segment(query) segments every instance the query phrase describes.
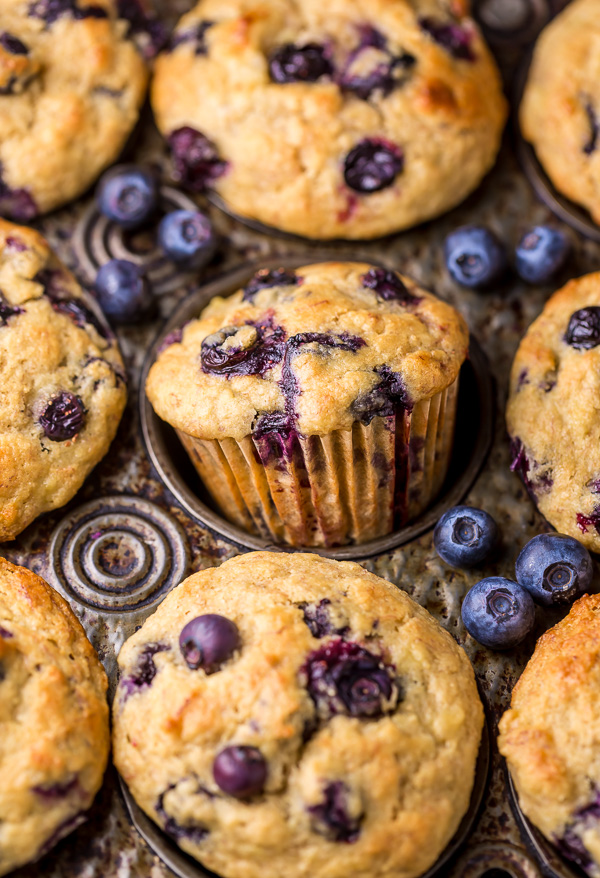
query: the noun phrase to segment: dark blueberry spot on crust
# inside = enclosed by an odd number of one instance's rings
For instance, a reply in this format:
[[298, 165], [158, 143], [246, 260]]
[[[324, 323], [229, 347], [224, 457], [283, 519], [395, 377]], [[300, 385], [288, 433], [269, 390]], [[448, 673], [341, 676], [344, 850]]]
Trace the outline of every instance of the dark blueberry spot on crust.
[[314, 82], [325, 76], [331, 76], [333, 72], [333, 66], [328, 54], [326, 47], [315, 43], [309, 43], [303, 46], [297, 46], [292, 43], [288, 43], [275, 50], [269, 60], [269, 67], [271, 78], [274, 82], [281, 84], [299, 82]]
[[526, 488], [531, 497], [535, 500], [537, 495], [548, 492], [552, 488], [553, 484], [552, 471], [547, 469], [540, 473], [540, 464], [535, 460], [528, 458], [523, 445], [520, 439], [517, 437], [510, 441], [510, 452], [512, 460], [510, 467], [511, 471], [518, 473], [521, 477]]
[[356, 842], [359, 836], [363, 813], [356, 817], [349, 814], [348, 803], [348, 787], [340, 780], [327, 785], [324, 790], [324, 797], [321, 803], [311, 806], [307, 809], [313, 819], [313, 827], [315, 831], [332, 841], [337, 842], [352, 843]]
[[358, 397], [351, 405], [351, 413], [365, 425], [369, 425], [375, 416], [388, 417], [396, 415], [399, 410], [412, 411], [412, 402], [405, 387], [402, 377], [397, 373], [392, 371], [389, 366], [384, 365], [373, 370], [380, 378], [374, 388]]
[[565, 338], [566, 343], [578, 350], [591, 349], [600, 344], [600, 306], [589, 306], [573, 313], [570, 319], [566, 333]]
[[0, 35], [0, 46], [12, 55], [29, 55], [29, 48], [19, 39], [10, 33], [5, 32]]
[[384, 663], [381, 657], [370, 652], [359, 644], [338, 639], [327, 643], [309, 655], [300, 673], [321, 718], [326, 718], [338, 714], [360, 717], [378, 717], [395, 711], [400, 695], [393, 667]]
[[41, 798], [49, 802], [63, 799], [68, 797], [72, 793], [76, 791], [81, 791], [78, 778], [76, 777], [62, 783], [56, 783], [49, 785], [40, 785], [32, 787], [32, 791]]
[[2, 626], [0, 626], [0, 637], [4, 638], [5, 639], [11, 639], [13, 638], [13, 634]]
[[206, 614], [193, 619], [187, 623], [180, 634], [179, 643], [180, 649], [184, 659], [189, 668], [195, 670], [201, 668], [208, 674], [216, 673], [241, 645], [238, 628], [232, 621], [218, 614]]
[[600, 534], [600, 505], [596, 505], [590, 515], [585, 515], [582, 513], [577, 513], [576, 518], [577, 525], [582, 533], [586, 533], [591, 528], [595, 528], [598, 534]]
[[80, 328], [84, 328], [86, 324], [93, 326], [102, 338], [109, 338], [107, 331], [93, 312], [83, 304], [73, 299], [56, 299], [51, 302], [52, 307], [56, 312], [61, 313], [67, 316]]
[[378, 297], [386, 301], [396, 301], [404, 305], [416, 304], [421, 298], [411, 294], [395, 272], [379, 268], [373, 268], [362, 276], [361, 281], [364, 286], [374, 291]]
[[140, 654], [132, 674], [122, 679], [120, 685], [124, 693], [126, 698], [139, 691], [151, 685], [157, 671], [153, 656], [161, 652], [170, 651], [169, 645], [158, 643], [149, 643], [144, 648]]
[[596, 479], [593, 479], [587, 482], [586, 487], [590, 488], [590, 491], [595, 494], [600, 494], [600, 478]]
[[81, 399], [70, 392], [63, 391], [50, 402], [40, 417], [39, 422], [47, 438], [52, 441], [61, 442], [72, 438], [78, 434], [85, 425], [86, 410]]
[[458, 24], [441, 22], [432, 17], [419, 18], [419, 26], [430, 35], [432, 39], [443, 47], [456, 59], [470, 61], [475, 61], [475, 55], [471, 47], [472, 35]]
[[165, 25], [154, 15], [148, 13], [140, 0], [118, 0], [117, 9], [119, 18], [124, 19], [129, 22], [127, 37], [132, 38], [139, 36], [145, 37], [148, 43], [144, 45], [143, 54], [151, 58], [166, 44], [168, 37], [168, 31]]
[[161, 343], [157, 351], [157, 356], [161, 353], [168, 347], [172, 345], [172, 344], [181, 343], [183, 336], [183, 326], [167, 334]]
[[77, 20], [81, 20], [87, 18], [107, 18], [109, 13], [103, 8], [96, 5], [78, 6], [75, 0], [37, 0], [29, 6], [28, 15], [42, 19], [48, 24], [52, 24], [59, 18], [64, 15], [70, 15]]
[[183, 825], [179, 823], [172, 817], [168, 815], [164, 807], [164, 799], [167, 793], [171, 791], [175, 785], [172, 785], [159, 796], [155, 806], [156, 812], [162, 826], [164, 832], [176, 841], [186, 839], [195, 844], [201, 843], [209, 833], [209, 830], [204, 826], [200, 824], [195, 825], [191, 824], [187, 825]]
[[344, 178], [347, 185], [355, 191], [367, 194], [379, 191], [391, 185], [404, 168], [404, 155], [402, 149], [391, 142], [380, 139], [373, 138], [363, 140], [348, 153], [344, 163]]
[[593, 861], [579, 834], [574, 830], [578, 827], [585, 829], [587, 825], [597, 823], [600, 819], [600, 792], [594, 787], [594, 799], [587, 805], [577, 811], [572, 822], [568, 824], [562, 838], [554, 838], [557, 846], [565, 856], [585, 870], [593, 866]]
[[[285, 345], [285, 331], [280, 327], [270, 327], [256, 324], [254, 336], [247, 332], [245, 338], [242, 333], [246, 326], [226, 327], [203, 340], [201, 348], [201, 363], [203, 372], [227, 376], [234, 375], [263, 375], [281, 361], [284, 355]], [[238, 337], [242, 340], [238, 343], [227, 344], [227, 339]]]
[[518, 377], [517, 384], [517, 391], [521, 389], [524, 385], [529, 383], [528, 378], [528, 371], [525, 367], [520, 373]]
[[213, 774], [216, 784], [227, 794], [237, 798], [248, 798], [262, 793], [267, 776], [267, 764], [260, 751], [255, 747], [235, 745], [223, 749], [216, 757], [213, 766]]
[[207, 55], [206, 32], [214, 25], [213, 21], [204, 20], [198, 23], [195, 27], [185, 30], [174, 32], [169, 40], [168, 51], [172, 51], [180, 45], [189, 42], [195, 42], [195, 47], [194, 54], [198, 56]]
[[22, 240], [13, 236], [8, 236], [6, 239], [6, 246], [11, 248], [19, 252], [23, 252], [27, 250], [27, 247]]
[[169, 135], [168, 140], [173, 158], [175, 179], [183, 186], [194, 192], [201, 192], [216, 179], [223, 175], [227, 169], [227, 162], [220, 159], [215, 145], [204, 134], [188, 126], [176, 130]]
[[24, 188], [12, 189], [4, 182], [1, 176], [1, 166], [0, 169], [0, 215], [8, 217], [15, 220], [24, 221], [29, 221], [35, 218], [38, 213], [37, 205], [28, 190]]
[[334, 634], [339, 635], [343, 635], [348, 632], [348, 625], [338, 629], [332, 624], [328, 609], [331, 605], [331, 601], [325, 597], [318, 604], [310, 603], [299, 603], [298, 608], [303, 611], [304, 620], [310, 631], [313, 636], [318, 639]]
[[[380, 91], [384, 97], [390, 94], [394, 89], [405, 81], [407, 73], [414, 67], [416, 60], [414, 56], [406, 52], [396, 55], [389, 51], [386, 37], [378, 30], [368, 25], [359, 26], [360, 41], [357, 47], [351, 52], [339, 82], [342, 89], [353, 93], [363, 100], [368, 100], [376, 91]], [[374, 49], [379, 50], [381, 58], [371, 71], [357, 73], [352, 70], [353, 65], [366, 49]]]
[[243, 301], [252, 301], [253, 297], [262, 289], [283, 286], [298, 285], [303, 282], [303, 278], [298, 276], [293, 270], [289, 270], [281, 268], [271, 270], [267, 269], [260, 269], [246, 285], [243, 292]]
[[583, 148], [583, 152], [587, 155], [591, 155], [596, 150], [598, 143], [598, 138], [600, 134], [600, 121], [591, 102], [588, 101], [585, 108], [590, 127], [590, 134], [589, 139]]
[[2, 293], [0, 293], [0, 326], [4, 327], [8, 325], [8, 321], [13, 317], [19, 314], [24, 313], [24, 309], [17, 306], [10, 305], [6, 300]]

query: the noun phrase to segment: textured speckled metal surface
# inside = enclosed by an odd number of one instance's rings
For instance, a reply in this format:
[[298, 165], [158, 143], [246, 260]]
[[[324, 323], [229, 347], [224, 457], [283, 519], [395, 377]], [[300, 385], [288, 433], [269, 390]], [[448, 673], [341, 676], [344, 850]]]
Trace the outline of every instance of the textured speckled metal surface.
[[[218, 537], [187, 514], [158, 477], [144, 448], [138, 414], [139, 378], [145, 354], [159, 330], [185, 296], [202, 284], [248, 261], [287, 257], [310, 260], [314, 247], [306, 242], [267, 234], [248, 228], [209, 205], [208, 209], [223, 240], [217, 257], [201, 277], [170, 277], [160, 290], [160, 318], [150, 324], [118, 330], [129, 378], [130, 398], [118, 435], [108, 455], [69, 505], [35, 522], [15, 542], [2, 545], [2, 552], [10, 561], [32, 568], [61, 590], [81, 620], [114, 681], [115, 655], [125, 637], [152, 611], [157, 601], [186, 572], [216, 565], [240, 551], [236, 545]], [[462, 310], [489, 359], [497, 388], [497, 416], [493, 445], [483, 468], [465, 500], [493, 512], [504, 538], [499, 555], [483, 569], [469, 572], [452, 570], [435, 555], [431, 530], [401, 546], [363, 561], [365, 567], [405, 590], [439, 620], [464, 647], [473, 662], [488, 709], [491, 735], [495, 738], [497, 721], [509, 702], [511, 688], [532, 651], [535, 639], [559, 618], [555, 612], [538, 609], [534, 633], [522, 647], [505, 654], [486, 651], [467, 635], [460, 620], [460, 604], [468, 588], [484, 575], [513, 576], [515, 557], [528, 539], [549, 527], [536, 511], [519, 479], [511, 473], [503, 415], [510, 363], [520, 338], [554, 288], [529, 287], [514, 278], [487, 294], [461, 289], [451, 282], [443, 268], [443, 237], [461, 223], [489, 224], [511, 247], [529, 224], [554, 220], [519, 167], [511, 131], [507, 131], [497, 166], [465, 204], [435, 222], [398, 236], [360, 246], [360, 256], [397, 267]], [[115, 774], [111, 769], [87, 822], [40, 862], [14, 874], [18, 878], [167, 878], [172, 874], [131, 825]], [[513, 813], [504, 769], [494, 744], [491, 753], [492, 768], [481, 813], [461, 849], [439, 873], [450, 878], [540, 878], [541, 874], [571, 878], [576, 872], [524, 825], [523, 834]], [[534, 32], [564, 3], [539, 0], [481, 0], [476, 9], [498, 56], [511, 93], [511, 79]], [[90, 197], [38, 223], [62, 258], [85, 281], [92, 255], [86, 236], [95, 221]], [[127, 159], [149, 161], [163, 168], [164, 183], [169, 183], [169, 161], [147, 112]], [[559, 282], [599, 267], [600, 243], [574, 235], [574, 256]], [[162, 11], [171, 21], [192, 4], [184, 0], [162, 0]], [[151, 258], [152, 244], [135, 238], [117, 246], [132, 247], [141, 259]], [[348, 245], [334, 244], [327, 248], [343, 254]], [[600, 582], [597, 561], [595, 584]]]

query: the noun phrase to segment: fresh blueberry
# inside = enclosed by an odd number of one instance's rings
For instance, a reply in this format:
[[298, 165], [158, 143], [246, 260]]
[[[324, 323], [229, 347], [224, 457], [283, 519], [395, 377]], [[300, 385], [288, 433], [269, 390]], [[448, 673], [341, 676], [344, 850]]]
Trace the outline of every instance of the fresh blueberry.
[[404, 155], [402, 149], [394, 144], [380, 139], [364, 139], [347, 154], [344, 165], [344, 178], [348, 187], [358, 192], [368, 194], [378, 191], [390, 186], [402, 171], [404, 166]]
[[588, 590], [593, 576], [592, 560], [588, 551], [577, 539], [561, 534], [539, 534], [529, 541], [518, 556], [515, 567], [517, 582], [530, 593], [535, 601], [546, 606], [570, 604]]
[[96, 197], [99, 210], [109, 219], [128, 230], [137, 228], [149, 220], [155, 212], [158, 204], [158, 189], [157, 180], [149, 169], [133, 165], [121, 165], [113, 168], [102, 176], [98, 187]]
[[434, 531], [434, 546], [439, 556], [450, 565], [461, 568], [468, 568], [478, 565], [490, 555], [498, 541], [498, 530], [495, 520], [485, 511], [470, 506], [456, 506], [446, 512], [439, 520]]
[[212, 258], [216, 250], [217, 241], [212, 224], [207, 216], [198, 211], [184, 210], [175, 210], [163, 217], [158, 228], [158, 241], [165, 254], [171, 259], [189, 269], [199, 269], [205, 266]]
[[194, 670], [201, 668], [208, 674], [216, 672], [233, 654], [240, 646], [240, 639], [237, 626], [230, 620], [223, 616], [216, 614], [206, 614], [196, 617], [187, 623], [180, 634], [179, 643], [180, 649], [188, 667]]
[[132, 262], [125, 260], [113, 259], [104, 264], [99, 270], [96, 277], [95, 288], [99, 303], [106, 316], [117, 323], [134, 323], [150, 316], [155, 306], [148, 281], [143, 275], [140, 268]]
[[565, 337], [566, 343], [578, 350], [585, 350], [594, 348], [600, 344], [600, 306], [589, 306], [573, 313], [569, 321]]
[[242, 799], [247, 798], [260, 794], [263, 790], [267, 775], [267, 764], [261, 752], [255, 747], [235, 745], [224, 748], [216, 757], [213, 764], [213, 776], [216, 783], [226, 794]]
[[569, 255], [571, 247], [569, 238], [561, 230], [547, 226], [535, 226], [522, 237], [515, 251], [515, 265], [518, 275], [528, 283], [541, 284], [548, 282], [564, 265]]
[[314, 82], [325, 76], [330, 76], [333, 72], [333, 65], [327, 56], [327, 52], [325, 47], [316, 43], [309, 43], [301, 47], [290, 43], [282, 46], [275, 51], [271, 57], [269, 63], [270, 74], [273, 81], [280, 84], [299, 82]]
[[481, 289], [490, 286], [500, 280], [506, 271], [508, 264], [505, 248], [495, 234], [485, 227], [463, 226], [447, 236], [444, 247], [444, 252], [447, 268], [452, 278], [463, 286], [476, 289]]
[[84, 428], [86, 417], [86, 411], [81, 398], [69, 392], [63, 391], [49, 403], [39, 418], [39, 422], [47, 438], [55, 442], [61, 442], [73, 438]]
[[533, 601], [529, 593], [517, 583], [502, 577], [491, 577], [482, 580], [474, 585], [467, 593], [462, 604], [462, 620], [469, 634], [485, 647], [498, 650], [511, 648], [522, 642], [533, 628], [535, 617], [535, 609]]

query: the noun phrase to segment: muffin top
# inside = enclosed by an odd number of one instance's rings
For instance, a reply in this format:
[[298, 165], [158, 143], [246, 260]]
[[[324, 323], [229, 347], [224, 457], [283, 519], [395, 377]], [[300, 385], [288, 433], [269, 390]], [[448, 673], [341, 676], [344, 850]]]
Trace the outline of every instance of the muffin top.
[[529, 328], [518, 349], [511, 371], [509, 399], [507, 409], [507, 427], [512, 441], [513, 469], [520, 473], [531, 495], [542, 513], [558, 531], [575, 537], [593, 551], [600, 551], [600, 415], [598, 407], [600, 396], [600, 273], [593, 273], [571, 281], [549, 299], [542, 313]]
[[595, 221], [600, 223], [600, 203], [597, 196], [600, 183], [600, 0], [574, 0], [543, 31], [537, 42], [520, 110], [521, 129], [524, 137], [532, 143], [539, 159], [556, 187], [570, 198], [586, 207], [591, 213]]
[[62, 506], [73, 496], [95, 464], [102, 458], [115, 434], [126, 399], [124, 368], [115, 338], [100, 319], [94, 305], [82, 298], [82, 291], [72, 275], [53, 254], [44, 238], [33, 230], [0, 220], [0, 360], [3, 380], [0, 389], [0, 540], [12, 539], [42, 512]]
[[242, 554], [218, 567], [194, 574], [167, 596], [155, 614], [124, 644], [119, 657], [121, 677], [114, 705], [114, 761], [138, 803], [182, 848], [225, 878], [343, 878], [419, 876], [435, 861], [452, 836], [468, 806], [483, 717], [471, 666], [465, 654], [433, 618], [399, 589], [352, 563], [337, 563], [311, 554], [261, 553]]
[[104, 167], [117, 157], [137, 119], [147, 84], [147, 66], [130, 38], [132, 25], [117, 13], [117, 2], [107, 0], [0, 0], [1, 31], [0, 36], [0, 214], [19, 220], [29, 220], [74, 198], [86, 190]]
[[355, 420], [368, 424], [375, 415], [390, 415], [398, 406], [409, 408], [453, 383], [467, 354], [468, 334], [464, 319], [452, 308], [401, 275], [361, 263], [321, 263], [288, 270], [259, 271], [243, 289], [226, 299], [214, 298], [199, 318], [185, 325], [181, 338], [162, 351], [150, 371], [145, 391], [158, 415], [178, 429], [198, 439], [242, 438], [250, 434], [259, 435], [274, 430], [297, 430], [304, 435], [323, 435], [337, 429], [349, 429]]
[[158, 58], [151, 97], [158, 125], [170, 144], [177, 178], [195, 191], [211, 185], [236, 213], [291, 232], [315, 238], [371, 238], [415, 225], [456, 205], [472, 191], [495, 160], [507, 111], [497, 68], [463, 0], [451, 4], [440, 0], [246, 0], [202, 0], [179, 22], [167, 51]]
[[518, 792], [520, 804], [524, 812], [548, 838], [558, 843], [563, 853], [577, 862], [592, 876], [600, 875], [600, 764], [598, 748], [600, 737], [600, 595], [586, 595], [575, 603], [566, 618], [542, 636], [512, 695], [511, 709], [505, 713], [500, 722], [499, 749], [506, 759]]
[[106, 675], [80, 624], [64, 600], [39, 577], [0, 558], [0, 875], [4, 875], [21, 865], [40, 856], [81, 822], [81, 813], [88, 808], [101, 784], [108, 757], [109, 739]]

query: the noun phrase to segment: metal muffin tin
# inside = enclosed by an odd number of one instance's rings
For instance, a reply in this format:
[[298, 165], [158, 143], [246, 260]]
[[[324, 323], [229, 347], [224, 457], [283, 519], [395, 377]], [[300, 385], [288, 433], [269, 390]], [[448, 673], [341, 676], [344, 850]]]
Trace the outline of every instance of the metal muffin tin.
[[[561, 617], [538, 607], [535, 631], [524, 645], [507, 653], [491, 653], [467, 636], [460, 618], [460, 604], [469, 586], [486, 575], [514, 576], [514, 559], [527, 540], [549, 527], [535, 509], [518, 478], [512, 474], [503, 417], [510, 364], [519, 340], [552, 289], [528, 287], [515, 279], [484, 295], [456, 287], [443, 268], [442, 242], [447, 232], [465, 223], [487, 224], [511, 245], [527, 226], [553, 218], [520, 170], [513, 145], [507, 136], [496, 167], [466, 203], [442, 218], [403, 234], [360, 245], [327, 244], [327, 258], [348, 256], [396, 267], [461, 310], [489, 361], [487, 368], [474, 345], [473, 376], [482, 418], [465, 409], [461, 418], [459, 444], [480, 450], [469, 455], [469, 466], [456, 470], [436, 509], [398, 538], [371, 550], [346, 548], [364, 567], [398, 585], [434, 615], [465, 649], [474, 666], [487, 713], [490, 770], [485, 771], [486, 737], [480, 758], [472, 803], [461, 829], [430, 873], [444, 878], [582, 878], [523, 817], [496, 747], [497, 721], [510, 702], [510, 692], [541, 633]], [[223, 241], [218, 257], [200, 278], [183, 274], [157, 254], [151, 237], [126, 236], [100, 219], [89, 197], [36, 223], [63, 260], [85, 281], [108, 252], [149, 265], [158, 292], [161, 318], [150, 324], [120, 329], [118, 334], [129, 378], [129, 402], [118, 433], [109, 453], [68, 506], [37, 519], [16, 541], [2, 545], [2, 555], [43, 575], [69, 601], [108, 670], [112, 695], [116, 682], [116, 656], [124, 640], [152, 613], [166, 592], [189, 572], [216, 565], [248, 547], [247, 539], [199, 510], [197, 496], [187, 503], [171, 459], [160, 447], [166, 440], [162, 427], [153, 420], [138, 390], [158, 335], [185, 318], [186, 309], [197, 314], [209, 293], [223, 293], [240, 284], [256, 264], [300, 264], [319, 260], [313, 243], [252, 228], [198, 199], [192, 200], [208, 210]], [[39, 862], [14, 873], [15, 878], [164, 878], [177, 874], [189, 878], [210, 874], [180, 851], [122, 792], [114, 769], [110, 769], [87, 821]], [[451, 570], [433, 551], [431, 525], [441, 510], [465, 495], [466, 502], [489, 510], [499, 522], [504, 544], [497, 558], [478, 571]], [[475, 0], [474, 11], [486, 27], [509, 87], [527, 39], [564, 4], [564, 0]], [[170, 168], [164, 145], [146, 116], [125, 160], [150, 163], [163, 170], [163, 197], [173, 203], [189, 203], [189, 199], [169, 186]], [[577, 238], [576, 254], [563, 279], [596, 269], [600, 259], [600, 238]], [[502, 23], [504, 13], [515, 16], [515, 3], [529, 3], [528, 25], [515, 36]], [[190, 0], [164, 0], [156, 3], [170, 23], [190, 7]], [[496, 397], [491, 393], [490, 373], [497, 388]]]

